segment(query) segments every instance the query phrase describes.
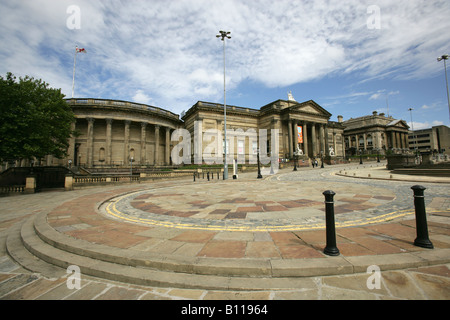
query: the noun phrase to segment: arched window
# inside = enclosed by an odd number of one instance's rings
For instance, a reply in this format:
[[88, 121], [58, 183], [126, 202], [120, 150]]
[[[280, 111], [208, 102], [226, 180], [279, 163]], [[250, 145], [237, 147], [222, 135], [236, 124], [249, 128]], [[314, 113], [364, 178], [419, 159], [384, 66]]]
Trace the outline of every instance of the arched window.
[[364, 142], [364, 138], [363, 136], [359, 136], [359, 148], [365, 148]]
[[373, 142], [372, 135], [368, 134], [370, 135], [367, 135], [367, 146], [369, 147], [373, 147]]

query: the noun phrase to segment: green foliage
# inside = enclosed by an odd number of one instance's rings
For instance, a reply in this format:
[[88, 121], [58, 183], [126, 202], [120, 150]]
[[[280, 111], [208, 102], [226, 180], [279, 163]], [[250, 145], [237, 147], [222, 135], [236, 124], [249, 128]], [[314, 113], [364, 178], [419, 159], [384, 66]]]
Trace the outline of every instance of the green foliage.
[[27, 76], [16, 81], [16, 77], [11, 73], [7, 73], [6, 78], [0, 77], [0, 161], [23, 159], [41, 158], [47, 155], [52, 155], [58, 158], [63, 158], [66, 154], [72, 132], [71, 125], [75, 121], [75, 117], [70, 107], [65, 101], [60, 89], [50, 88], [48, 84], [40, 80], [36, 80]]

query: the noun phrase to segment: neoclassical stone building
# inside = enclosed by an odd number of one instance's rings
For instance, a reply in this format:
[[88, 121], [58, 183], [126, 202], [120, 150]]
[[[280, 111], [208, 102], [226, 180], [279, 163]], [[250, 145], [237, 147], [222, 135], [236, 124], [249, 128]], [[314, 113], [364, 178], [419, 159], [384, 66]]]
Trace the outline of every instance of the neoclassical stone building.
[[[301, 150], [304, 159], [330, 155], [330, 150], [333, 157], [344, 157], [343, 131], [344, 127], [340, 123], [329, 121], [331, 114], [312, 100], [300, 103], [290, 98], [290, 100], [278, 100], [270, 103], [258, 109], [254, 109], [227, 105], [227, 149], [232, 158], [241, 158], [247, 160], [254, 158], [260, 145], [254, 140], [249, 138], [248, 131], [252, 130], [258, 134], [260, 129], [267, 129], [267, 152], [270, 153], [272, 148], [272, 129], [278, 129], [278, 159], [292, 159], [296, 150]], [[199, 101], [184, 114], [182, 118], [185, 127], [193, 137], [195, 122], [200, 122], [202, 132], [204, 135], [208, 129], [215, 129], [224, 132], [224, 109], [222, 104]], [[298, 135], [299, 131], [300, 126], [301, 140]], [[203, 150], [207, 147], [203, 144]], [[238, 129], [243, 130], [241, 134]], [[192, 151], [194, 156], [194, 147]]]
[[171, 148], [170, 137], [173, 130], [180, 128], [183, 124], [178, 115], [163, 109], [142, 104], [116, 100], [94, 99], [68, 99], [67, 103], [71, 105], [77, 119], [74, 128], [80, 135], [71, 138], [67, 159], [63, 162], [68, 163], [70, 159], [73, 165], [79, 165], [87, 167], [106, 166], [130, 166], [132, 161], [134, 165], [170, 165], [170, 154]]
[[347, 155], [352, 155], [359, 154], [360, 150], [364, 154], [374, 154], [378, 152], [381, 154], [385, 154], [387, 150], [392, 150], [396, 153], [401, 153], [405, 152], [409, 149], [408, 136], [409, 127], [405, 121], [394, 119], [392, 116], [386, 117], [384, 113], [378, 114], [375, 110], [372, 115], [349, 119], [345, 121], [340, 117], [339, 120], [345, 128], [344, 137], [345, 135], [345, 151]]
[[[195, 144], [200, 142], [203, 152], [208, 144], [194, 139], [194, 125], [200, 123], [202, 132], [201, 140], [208, 129], [215, 129], [221, 132], [223, 138], [224, 112], [222, 104], [199, 101], [180, 116], [164, 109], [142, 104], [118, 100], [85, 98], [87, 99], [67, 99], [67, 103], [71, 106], [77, 119], [72, 128], [79, 132], [77, 136], [71, 138], [67, 159], [53, 159], [50, 155], [40, 163], [44, 165], [68, 165], [83, 166], [87, 168], [104, 167], [156, 166], [172, 165], [171, 151], [178, 141], [171, 141], [172, 132], [177, 129], [187, 129], [192, 135], [191, 163], [195, 163], [194, 158]], [[322, 156], [330, 156], [341, 159], [345, 156], [344, 129], [342, 123], [330, 121], [331, 114], [312, 100], [300, 103], [291, 98], [287, 100], [277, 100], [257, 109], [227, 105], [227, 145], [229, 157], [247, 161], [256, 159], [259, 142], [248, 138], [248, 133], [253, 130], [258, 136], [260, 129], [267, 129], [267, 153], [271, 154], [272, 129], [278, 129], [278, 159], [292, 159], [295, 152], [300, 150], [304, 160]], [[217, 150], [223, 154], [223, 141], [217, 141]], [[239, 133], [241, 129], [244, 135], [230, 133]], [[301, 139], [298, 138], [301, 130]]]

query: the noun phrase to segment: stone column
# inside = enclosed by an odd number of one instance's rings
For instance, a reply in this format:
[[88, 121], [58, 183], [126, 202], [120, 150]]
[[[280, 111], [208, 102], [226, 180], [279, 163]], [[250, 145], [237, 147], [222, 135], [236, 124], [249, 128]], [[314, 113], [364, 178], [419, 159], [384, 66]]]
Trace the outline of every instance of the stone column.
[[303, 151], [305, 156], [309, 157], [308, 153], [308, 149], [307, 126], [306, 122], [304, 122], [303, 125]]
[[159, 141], [160, 125], [155, 125], [155, 141], [154, 158], [154, 165], [158, 165], [159, 153], [159, 146], [160, 142]]
[[131, 121], [129, 120], [125, 120], [124, 123], [124, 147], [123, 160], [123, 164], [125, 167], [128, 163], [129, 154], [130, 130], [130, 125]]
[[395, 136], [396, 144], [397, 148], [401, 148], [400, 140], [399, 136], [399, 132], [395, 132]]
[[87, 163], [87, 167], [92, 167], [93, 165], [93, 147], [94, 147], [93, 143], [93, 139], [94, 123], [95, 119], [91, 118], [87, 118], [88, 123], [87, 134], [87, 160], [86, 158]]
[[298, 146], [301, 147], [303, 146], [299, 146], [298, 139], [298, 131], [297, 127], [301, 125], [298, 123], [300, 122], [296, 121], [294, 123], [294, 152], [296, 151]]
[[165, 146], [165, 165], [170, 165], [170, 129], [171, 128], [167, 127], [165, 129], [166, 133]]
[[289, 145], [289, 157], [293, 157], [293, 135], [292, 137], [293, 130], [292, 121], [290, 120], [288, 120], [288, 127]]
[[311, 139], [312, 143], [312, 155], [314, 158], [317, 154], [317, 149], [316, 132], [316, 127], [314, 123], [311, 126], [312, 135]]
[[365, 133], [363, 133], [363, 141], [364, 145], [362, 150], [367, 150], [367, 134]]
[[146, 159], [146, 129], [147, 123], [143, 122], [141, 122], [141, 146], [140, 163], [141, 165], [145, 165]]
[[106, 119], [106, 165], [111, 165], [112, 157], [112, 119]]
[[[67, 156], [65, 165], [68, 165], [68, 161], [70, 160], [72, 161], [72, 165], [75, 165], [76, 162], [75, 157], [75, 138], [72, 134], [69, 139], [68, 156]], [[71, 124], [71, 130], [72, 132], [75, 131], [76, 127], [76, 122], [75, 122]]]
[[320, 124], [319, 130], [319, 137], [320, 141], [319, 142], [320, 148], [319, 152], [323, 152], [324, 157], [326, 155], [325, 144], [324, 126], [323, 124]]
[[335, 156], [339, 155], [338, 154], [336, 136], [337, 136], [336, 132], [333, 131], [332, 135], [333, 135], [332, 141], [333, 143], [333, 149], [335, 153]]

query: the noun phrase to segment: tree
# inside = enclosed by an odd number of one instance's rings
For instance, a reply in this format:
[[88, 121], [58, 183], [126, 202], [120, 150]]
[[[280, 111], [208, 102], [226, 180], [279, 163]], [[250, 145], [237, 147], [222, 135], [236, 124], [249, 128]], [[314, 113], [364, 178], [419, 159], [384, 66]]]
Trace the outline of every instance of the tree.
[[0, 77], [0, 161], [41, 158], [47, 155], [52, 155], [60, 159], [67, 155], [70, 135], [75, 134], [70, 127], [75, 121], [75, 117], [70, 107], [66, 102], [60, 89], [54, 89], [40, 79], [36, 80], [27, 76], [16, 81], [16, 77], [8, 71], [6, 78]]

